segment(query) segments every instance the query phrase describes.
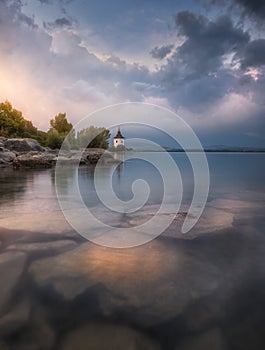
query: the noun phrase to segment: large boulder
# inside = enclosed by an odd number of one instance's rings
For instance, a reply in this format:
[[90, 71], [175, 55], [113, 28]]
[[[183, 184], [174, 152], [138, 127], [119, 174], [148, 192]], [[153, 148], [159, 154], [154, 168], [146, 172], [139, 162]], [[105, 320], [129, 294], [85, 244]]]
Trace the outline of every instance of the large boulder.
[[5, 164], [12, 163], [15, 158], [16, 158], [16, 154], [13, 152], [12, 152], [5, 148], [0, 146], [0, 164]]
[[11, 138], [13, 139], [8, 139], [4, 141], [5, 148], [6, 148], [11, 151], [21, 152], [38, 151], [45, 151], [45, 149], [41, 146], [37, 140], [29, 138]]
[[6, 138], [2, 137], [0, 137], [0, 147], [4, 147], [4, 145]]
[[25, 168], [51, 168], [56, 162], [56, 157], [54, 154], [50, 154], [46, 152], [41, 153], [39, 152], [31, 152], [17, 156], [15, 160], [13, 162], [13, 167], [16, 168], [24, 167]]

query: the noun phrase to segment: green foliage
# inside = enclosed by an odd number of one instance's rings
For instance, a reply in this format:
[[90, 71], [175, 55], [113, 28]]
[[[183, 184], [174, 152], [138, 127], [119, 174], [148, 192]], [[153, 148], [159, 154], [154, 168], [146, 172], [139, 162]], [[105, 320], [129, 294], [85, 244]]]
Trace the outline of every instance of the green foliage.
[[66, 117], [66, 113], [59, 113], [59, 114], [55, 116], [55, 118], [50, 120], [50, 122], [51, 128], [56, 129], [60, 135], [62, 135], [64, 134], [65, 136], [72, 130], [73, 126], [72, 124], [68, 122]]
[[48, 133], [47, 142], [47, 146], [51, 148], [60, 148], [66, 136], [67, 136], [67, 146], [65, 142], [64, 146], [68, 149], [76, 149], [78, 148], [77, 141], [75, 137], [75, 131], [72, 124], [68, 122], [66, 117], [66, 113], [60, 113], [53, 118], [55, 119], [51, 119], [50, 122], [51, 128]]
[[95, 148], [102, 148], [107, 149], [108, 147], [108, 142], [110, 135], [110, 131], [104, 127], [100, 127], [90, 126], [91, 127], [82, 130], [77, 133], [77, 140], [80, 147]]
[[47, 136], [47, 140], [46, 142], [47, 146], [53, 149], [59, 149], [61, 146], [63, 142], [64, 138], [63, 136], [59, 134], [59, 133], [56, 129], [52, 128], [48, 131]]
[[32, 122], [27, 120], [22, 116], [22, 112], [13, 108], [11, 103], [7, 101], [0, 103], [0, 136], [12, 138], [20, 137], [21, 138], [33, 138], [38, 140], [39, 142], [44, 143], [45, 141], [45, 133], [41, 132], [37, 128], [33, 126]]
[[[50, 120], [51, 129], [47, 132], [41, 131], [34, 127], [31, 121], [26, 120], [23, 116], [22, 112], [13, 108], [10, 102], [7, 101], [0, 103], [0, 136], [11, 138], [31, 138], [35, 139], [45, 146], [55, 149], [60, 148], [66, 136], [68, 135], [66, 148], [73, 149], [78, 149], [78, 147], [99, 148], [108, 148], [108, 142], [110, 135], [110, 131], [102, 127], [97, 127], [91, 126], [78, 132], [77, 137], [75, 135], [75, 131], [72, 124], [66, 120], [66, 113], [60, 113]], [[89, 140], [89, 144], [87, 144]]]

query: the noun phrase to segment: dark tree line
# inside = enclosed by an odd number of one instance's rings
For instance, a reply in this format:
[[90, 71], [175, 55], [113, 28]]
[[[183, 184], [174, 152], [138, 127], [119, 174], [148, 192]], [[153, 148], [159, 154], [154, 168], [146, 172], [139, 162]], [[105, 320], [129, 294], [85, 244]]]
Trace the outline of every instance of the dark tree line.
[[68, 135], [69, 148], [77, 148], [81, 147], [96, 148], [108, 148], [108, 143], [110, 135], [110, 131], [102, 127], [91, 126], [76, 133], [71, 123], [67, 121], [66, 113], [60, 113], [50, 120], [50, 129], [46, 132], [37, 129], [32, 123], [33, 122], [27, 120], [23, 117], [22, 112], [13, 108], [10, 102], [7, 101], [0, 103], [0, 136], [8, 138], [33, 138], [39, 141], [43, 145], [54, 149], [56, 148], [60, 148], [66, 136]]

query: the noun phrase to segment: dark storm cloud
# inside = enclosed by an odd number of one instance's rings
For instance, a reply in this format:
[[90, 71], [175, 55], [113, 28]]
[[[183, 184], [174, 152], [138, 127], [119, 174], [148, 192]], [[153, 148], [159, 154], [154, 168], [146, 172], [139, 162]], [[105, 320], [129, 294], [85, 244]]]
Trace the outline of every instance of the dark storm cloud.
[[231, 67], [226, 67], [224, 62], [228, 55], [237, 55], [237, 60], [243, 60], [245, 51], [244, 48], [250, 43], [250, 37], [248, 33], [241, 28], [234, 25], [231, 19], [227, 16], [223, 16], [219, 17], [214, 20], [210, 20], [204, 16], [194, 14], [188, 11], [182, 11], [177, 14], [176, 21], [179, 36], [183, 37], [184, 42], [176, 49], [174, 53], [161, 68], [158, 74], [160, 79], [162, 89], [165, 91], [171, 103], [175, 106], [184, 106], [193, 111], [202, 111], [231, 93], [238, 92], [238, 84], [237, 79]]
[[42, 4], [51, 4], [52, 2], [52, 0], [36, 0], [38, 1]]
[[263, 0], [214, 0], [210, 0], [207, 5], [220, 6], [224, 7], [226, 4], [229, 11], [230, 12], [235, 9], [240, 11], [241, 14], [243, 18], [247, 17], [251, 19], [260, 24], [265, 24], [261, 22], [263, 22], [265, 18], [265, 1]]
[[[237, 25], [239, 4], [235, 5], [235, 0], [226, 1], [225, 12], [233, 4], [231, 12], [225, 16], [218, 16], [220, 7], [216, 6], [203, 17], [203, 11], [188, 0], [184, 2], [153, 0], [151, 5], [139, 0], [132, 1], [124, 0], [105, 1], [79, 0], [67, 6], [68, 0], [39, 0], [39, 6], [17, 0], [0, 0], [0, 62], [2, 70], [7, 75], [2, 77], [0, 85], [3, 96], [10, 99], [15, 103], [14, 93], [23, 108], [28, 109], [35, 119], [47, 118], [47, 110], [51, 115], [58, 112], [58, 106], [62, 105], [74, 122], [88, 112], [106, 105], [126, 101], [141, 101], [163, 105], [176, 110], [192, 126], [205, 133], [205, 140], [209, 139], [208, 133], [213, 133], [214, 139], [244, 143], [246, 132], [256, 136], [259, 141], [265, 113], [264, 95], [265, 83], [264, 35], [257, 26], [253, 27], [250, 20], [241, 23], [242, 27]], [[9, 91], [9, 82], [16, 79], [25, 85], [24, 94], [15, 90]], [[42, 100], [46, 110], [40, 111], [38, 105], [32, 104], [31, 95]], [[45, 22], [45, 27], [36, 28], [34, 18], [37, 24]], [[160, 62], [150, 60], [150, 54]], [[31, 74], [36, 66], [36, 74]]]
[[233, 0], [233, 3], [236, 4], [240, 6], [244, 9], [244, 13], [250, 16], [259, 20], [264, 20], [265, 18], [265, 1], [263, 0]]
[[187, 11], [184, 11], [177, 14], [176, 19], [176, 24], [180, 34], [185, 36], [186, 40], [178, 49], [175, 56], [176, 63], [180, 62], [185, 65], [186, 72], [198, 76], [215, 72], [222, 66], [223, 56], [230, 53], [239, 51], [238, 50], [243, 46], [247, 44], [250, 39], [249, 34], [241, 28], [234, 26], [232, 20], [227, 16], [222, 16], [216, 19], [216, 21], [209, 21], [206, 17], [197, 15]]
[[46, 22], [43, 23], [44, 27], [44, 28], [49, 29], [66, 28], [70, 28], [72, 27], [74, 23], [73, 20], [69, 19], [65, 17], [64, 17], [56, 19], [54, 22], [50, 22], [46, 23]]
[[164, 45], [166, 46], [157, 47], [157, 46], [150, 51], [151, 56], [154, 58], [162, 60], [164, 58], [171, 52], [174, 46], [175, 45]]
[[65, 4], [66, 5], [74, 1], [75, 0], [36, 0], [38, 1], [42, 4], [44, 5], [48, 4], [52, 4], [56, 2], [57, 1], [61, 3], [61, 4]]
[[265, 39], [257, 39], [259, 40], [254, 40], [248, 43], [244, 49], [242, 54], [241, 65], [242, 68], [245, 69], [249, 67], [259, 67], [263, 65], [265, 65]]
[[37, 26], [34, 21], [34, 18], [29, 17], [22, 13], [20, 13], [18, 17], [18, 19], [22, 22], [26, 24], [30, 27], [35, 28], [37, 28]]

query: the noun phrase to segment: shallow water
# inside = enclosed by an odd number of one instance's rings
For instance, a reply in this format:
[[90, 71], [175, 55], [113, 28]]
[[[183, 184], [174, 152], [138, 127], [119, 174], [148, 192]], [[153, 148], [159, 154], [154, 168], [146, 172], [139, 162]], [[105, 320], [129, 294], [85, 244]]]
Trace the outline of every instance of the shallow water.
[[[190, 164], [183, 153], [173, 154], [183, 176], [183, 196], [181, 212], [163, 235], [145, 245], [128, 249], [111, 249], [90, 243], [74, 231], [62, 214], [56, 198], [54, 170], [34, 171], [15, 171], [8, 169], [0, 169], [0, 270], [3, 287], [0, 292], [0, 349], [134, 349], [264, 349], [265, 266], [264, 261], [265, 245], [264, 228], [265, 186], [264, 182], [265, 166], [265, 154], [212, 153], [208, 154], [211, 182], [208, 200], [204, 213], [195, 227], [187, 234], [181, 234], [180, 229], [193, 195], [193, 176]], [[115, 226], [130, 224], [137, 224], [156, 211], [162, 196], [162, 179], [158, 172], [144, 161], [130, 160], [121, 165], [113, 176], [113, 186], [119, 199], [126, 200], [132, 197], [131, 183], [140, 176], [149, 183], [151, 192], [145, 210], [128, 217], [110, 214], [99, 202], [93, 183], [93, 167], [79, 168], [78, 177], [83, 199], [94, 214]], [[67, 171], [68, 181], [65, 186], [66, 200], [70, 201], [71, 185], [71, 171]], [[111, 165], [102, 168], [103, 178], [110, 173]], [[157, 154], [160, 158], [163, 165], [163, 155]]]

